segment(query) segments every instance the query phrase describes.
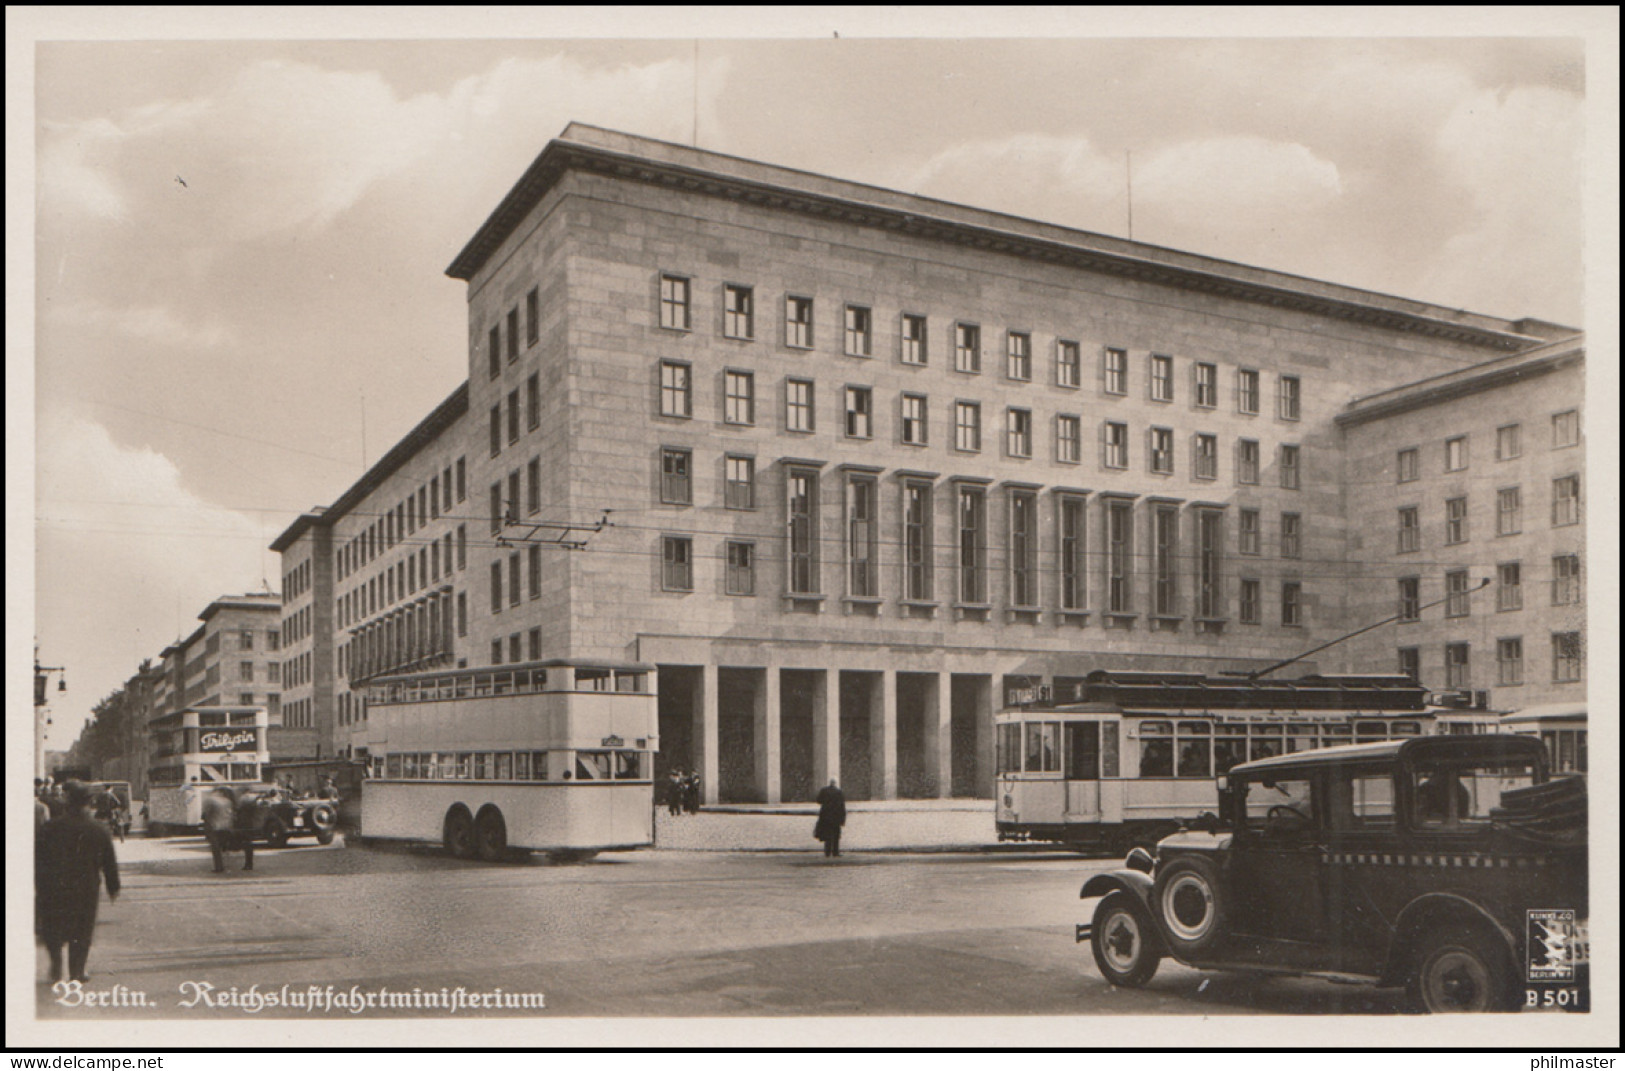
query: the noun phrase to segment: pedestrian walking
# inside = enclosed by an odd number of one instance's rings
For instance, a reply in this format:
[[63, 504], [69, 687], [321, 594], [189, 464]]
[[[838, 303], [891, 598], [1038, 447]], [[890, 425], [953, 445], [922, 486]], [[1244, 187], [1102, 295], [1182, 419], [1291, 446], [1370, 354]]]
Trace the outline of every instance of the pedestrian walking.
[[683, 809], [689, 814], [697, 814], [700, 808], [701, 794], [701, 779], [699, 773], [691, 771], [683, 781]]
[[120, 883], [114, 847], [108, 830], [86, 813], [91, 801], [89, 788], [77, 782], [70, 782], [64, 792], [65, 813], [42, 826], [36, 838], [36, 930], [50, 958], [50, 979], [53, 983], [62, 980], [62, 946], [67, 945], [69, 979], [82, 982], [88, 981], [87, 966], [95, 926], [101, 884], [105, 882], [110, 901], [118, 898]]
[[826, 857], [839, 857], [841, 833], [846, 819], [846, 808], [844, 795], [833, 778], [830, 783], [819, 791], [816, 798], [819, 805], [819, 814], [814, 832], [814, 837], [824, 843], [824, 853]]
[[94, 810], [95, 819], [107, 825], [110, 832], [122, 842], [124, 838], [124, 828], [121, 802], [111, 788], [105, 786], [95, 795]]
[[213, 858], [213, 870], [217, 873], [225, 871], [225, 852], [241, 849], [244, 854], [243, 871], [253, 871], [253, 846], [252, 835], [238, 831], [238, 804], [228, 789], [220, 788], [206, 796], [202, 805], [203, 827]]
[[665, 789], [666, 799], [669, 815], [676, 816], [682, 813], [684, 803], [685, 783], [681, 770], [674, 768], [670, 773]]

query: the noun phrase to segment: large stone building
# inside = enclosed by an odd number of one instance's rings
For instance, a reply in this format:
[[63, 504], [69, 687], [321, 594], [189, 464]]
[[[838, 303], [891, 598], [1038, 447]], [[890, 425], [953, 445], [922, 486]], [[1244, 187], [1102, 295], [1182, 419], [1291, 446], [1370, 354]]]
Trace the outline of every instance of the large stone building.
[[[658, 666], [661, 763], [700, 771], [708, 799], [802, 800], [833, 776], [856, 798], [985, 794], [991, 786], [990, 716], [1013, 686], [1072, 679], [1098, 668], [1256, 669], [1335, 638], [1392, 601], [1348, 573], [1389, 522], [1348, 489], [1354, 450], [1377, 450], [1372, 392], [1516, 359], [1573, 330], [1463, 312], [573, 124], [544, 150], [447, 269], [468, 285], [467, 381], [332, 507], [303, 516], [276, 541], [291, 583], [282, 625], [301, 721], [339, 751], [363, 752], [370, 738], [357, 684], [386, 670], [568, 658], [633, 660]], [[1374, 665], [1336, 646], [1302, 669], [1389, 669], [1392, 648]]]

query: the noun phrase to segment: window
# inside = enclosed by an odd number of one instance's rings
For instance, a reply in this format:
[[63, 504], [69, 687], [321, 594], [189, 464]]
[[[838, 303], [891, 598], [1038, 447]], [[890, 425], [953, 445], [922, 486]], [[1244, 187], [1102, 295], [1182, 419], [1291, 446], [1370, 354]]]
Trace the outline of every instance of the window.
[[1030, 381], [1032, 377], [1031, 360], [1031, 336], [1021, 332], [1009, 332], [1007, 336], [1007, 378], [1019, 381]]
[[528, 658], [532, 661], [541, 660], [541, 628], [531, 628], [528, 633]]
[[466, 568], [467, 560], [467, 542], [466, 525], [459, 524], [457, 531], [457, 568], [461, 570]]
[[507, 427], [509, 443], [517, 442], [520, 435], [520, 423], [519, 392], [516, 388], [508, 394], [507, 400], [508, 410]]
[[1057, 343], [1057, 366], [1056, 381], [1059, 386], [1075, 388], [1081, 385], [1081, 357], [1080, 344], [1074, 341], [1060, 340]]
[[1552, 526], [1563, 526], [1577, 524], [1579, 520], [1579, 506], [1580, 484], [1578, 475], [1568, 475], [1553, 480], [1552, 513]]
[[1105, 393], [1123, 395], [1127, 393], [1128, 360], [1127, 351], [1115, 348], [1106, 348], [1103, 355], [1104, 387]]
[[250, 651], [254, 650], [254, 631], [245, 629], [238, 632], [238, 649], [244, 651]]
[[1467, 515], [1467, 500], [1464, 496], [1446, 500], [1447, 514], [1445, 544], [1457, 544], [1465, 542], [1468, 538]]
[[667, 591], [688, 592], [693, 590], [692, 577], [692, 545], [689, 537], [665, 536], [662, 540], [662, 588]]
[[539, 340], [539, 288], [532, 288], [526, 295], [526, 346], [534, 346]]
[[468, 631], [467, 592], [459, 592], [457, 598], [457, 636], [466, 638]]
[[660, 325], [664, 328], [685, 331], [690, 330], [690, 281], [685, 277], [670, 275], [662, 275], [660, 282]]
[[1497, 496], [1497, 535], [1502, 536], [1516, 534], [1521, 531], [1521, 490], [1515, 487], [1499, 490]]
[[1420, 534], [1419, 507], [1403, 507], [1398, 510], [1398, 553], [1413, 552], [1419, 550]]
[[[542, 548], [540, 544], [531, 544], [528, 548], [529, 583], [528, 588], [528, 594], [530, 598], [535, 599], [540, 597], [542, 589]], [[531, 657], [537, 657], [534, 653]]]
[[661, 397], [660, 412], [662, 416], [680, 418], [691, 417], [691, 367], [685, 362], [662, 360], [660, 364], [661, 386]]
[[665, 504], [688, 505], [692, 504], [691, 451], [677, 448], [661, 448], [661, 502]]
[[502, 565], [501, 560], [493, 561], [490, 568], [490, 609], [493, 614], [502, 612]]
[[1571, 605], [1581, 602], [1580, 571], [1580, 560], [1577, 554], [1553, 556], [1552, 605]]
[[505, 512], [502, 499], [502, 487], [499, 481], [490, 486], [490, 515], [491, 533], [499, 534], [504, 523]]
[[1403, 577], [1398, 580], [1399, 599], [1398, 606], [1399, 620], [1407, 622], [1417, 621], [1420, 617], [1420, 579], [1416, 577]]
[[1062, 610], [1083, 610], [1086, 606], [1086, 547], [1085, 500], [1074, 496], [1063, 496], [1058, 499], [1059, 510], [1060, 600]]
[[456, 501], [461, 502], [466, 499], [465, 466], [465, 459], [460, 457], [456, 463]]
[[854, 475], [847, 482], [847, 550], [849, 570], [849, 592], [852, 597], [867, 598], [878, 596], [877, 551], [876, 519], [877, 515], [877, 484], [873, 477]]
[[957, 371], [974, 374], [980, 372], [980, 332], [978, 324], [957, 323], [955, 327], [955, 367]]
[[1284, 444], [1280, 448], [1280, 487], [1287, 489], [1298, 489], [1300, 485], [1300, 447], [1296, 445]]
[[1397, 474], [1399, 483], [1411, 482], [1419, 479], [1419, 450], [1413, 447], [1399, 450], [1397, 454]]
[[750, 596], [755, 595], [755, 545], [748, 542], [726, 541], [726, 566], [725, 589], [727, 595]]
[[1420, 649], [1416, 647], [1402, 647], [1397, 650], [1397, 669], [1400, 674], [1416, 682], [1420, 683]]
[[520, 505], [520, 472], [516, 469], [509, 474], [508, 481], [508, 492], [505, 507], [506, 511], [505, 516], [509, 522], [516, 522], [518, 518]]
[[1555, 449], [1578, 445], [1580, 436], [1578, 411], [1573, 409], [1553, 414], [1552, 421], [1552, 444]]
[[1278, 382], [1278, 415], [1281, 420], [1295, 421], [1300, 418], [1301, 384], [1298, 377], [1282, 375]]
[[1282, 584], [1281, 595], [1281, 623], [1283, 627], [1300, 627], [1302, 623], [1302, 586], [1300, 582], [1289, 581]]
[[252, 682], [254, 678], [254, 663], [251, 661], [240, 662], [239, 673], [239, 680], [247, 682]]
[[1128, 429], [1126, 424], [1108, 421], [1103, 426], [1104, 435], [1103, 448], [1104, 452], [1103, 461], [1104, 468], [1123, 469], [1128, 468], [1129, 458]]
[[533, 514], [539, 511], [541, 494], [540, 458], [532, 458], [527, 465], [527, 480], [526, 501], [527, 513]]
[[1496, 451], [1496, 460], [1504, 460], [1513, 459], [1521, 456], [1521, 424], [1510, 424], [1497, 428]]
[[1239, 514], [1239, 553], [1246, 555], [1259, 555], [1261, 551], [1261, 515], [1258, 509], [1240, 509]]
[[1132, 566], [1132, 504], [1126, 500], [1108, 500], [1106, 509], [1107, 559], [1107, 608], [1109, 612], [1123, 614], [1131, 612], [1132, 606], [1131, 588]]
[[1523, 647], [1521, 636], [1512, 638], [1502, 638], [1497, 641], [1497, 684], [1504, 686], [1514, 686], [1523, 684]]
[[786, 430], [796, 432], [812, 432], [814, 428], [814, 385], [812, 381], [801, 379], [787, 379], [786, 384]]
[[754, 374], [747, 371], [727, 370], [724, 374], [724, 423], [740, 425], [750, 425], [754, 423]]
[[726, 509], [750, 510], [755, 508], [754, 485], [754, 458], [740, 455], [728, 455], [725, 459], [724, 485]]
[[1198, 510], [1196, 514], [1197, 530], [1197, 617], [1211, 620], [1224, 617], [1224, 601], [1222, 592], [1223, 530], [1223, 514], [1214, 510]]
[[928, 364], [927, 343], [927, 322], [925, 317], [911, 314], [903, 314], [901, 318], [901, 359], [903, 363], [921, 365]]
[[723, 293], [723, 332], [725, 337], [747, 340], [754, 338], [753, 310], [754, 306], [753, 289], [747, 286], [733, 285], [725, 285]]
[[1446, 583], [1447, 597], [1445, 615], [1448, 619], [1468, 616], [1470, 612], [1470, 580], [1468, 572], [1464, 570], [1446, 572]]
[[1450, 472], [1464, 470], [1468, 464], [1468, 458], [1467, 449], [1468, 443], [1466, 435], [1449, 438], [1445, 441], [1445, 471]]
[[1215, 364], [1199, 362], [1194, 365], [1194, 405], [1199, 408], [1214, 408], [1217, 404], [1217, 368]]
[[961, 602], [972, 605], [985, 603], [987, 599], [985, 579], [985, 492], [981, 487], [961, 486], [958, 495], [958, 561], [960, 580], [959, 595]]
[[903, 503], [904, 598], [920, 602], [929, 601], [933, 596], [932, 567], [932, 489], [930, 483], [910, 480], [903, 485]]
[[1173, 474], [1174, 467], [1173, 433], [1171, 429], [1154, 427], [1149, 430], [1149, 457], [1150, 471], [1154, 473]]
[[1211, 434], [1199, 433], [1194, 436], [1193, 442], [1194, 454], [1193, 462], [1195, 478], [1210, 480], [1217, 478], [1217, 437]]
[[1159, 505], [1154, 508], [1152, 517], [1153, 529], [1153, 612], [1161, 616], [1174, 616], [1177, 612], [1177, 507]]
[[793, 594], [816, 594], [819, 586], [819, 570], [817, 516], [818, 475], [816, 471], [792, 468], [787, 475], [787, 506], [789, 537], [789, 591]]
[[1057, 416], [1056, 434], [1057, 440], [1057, 460], [1063, 463], [1075, 464], [1081, 461], [1081, 418], [1075, 415], [1062, 414]]
[[1302, 538], [1301, 515], [1297, 513], [1282, 513], [1281, 518], [1281, 557], [1289, 559], [1298, 559], [1302, 557]]
[[517, 360], [519, 352], [519, 317], [518, 308], [516, 307], [507, 312], [507, 358], [510, 363]]
[[[521, 554], [516, 551], [509, 555], [509, 603], [513, 606], [519, 605], [521, 598], [522, 577], [521, 572]], [[514, 653], [516, 660], [518, 652], [516, 648]]]
[[955, 448], [967, 452], [979, 452], [981, 448], [981, 408], [979, 402], [956, 402], [955, 411]]
[[850, 386], [845, 389], [845, 423], [846, 435], [851, 438], [868, 439], [872, 437], [872, 391], [870, 387]]
[[1260, 475], [1260, 445], [1256, 440], [1242, 439], [1237, 442], [1237, 460], [1236, 479], [1238, 484], [1255, 485], [1259, 483]]
[[502, 363], [501, 359], [500, 328], [494, 325], [488, 332], [488, 368], [489, 378], [495, 379], [500, 376]]
[[1009, 550], [1011, 570], [1010, 604], [1015, 607], [1035, 607], [1038, 599], [1037, 578], [1037, 497], [1034, 491], [1015, 489], [1010, 492], [1010, 539]]
[[1008, 456], [1019, 458], [1031, 457], [1031, 410], [1012, 408], [1007, 411], [1007, 434], [1006, 447]]
[[1256, 415], [1259, 411], [1260, 395], [1260, 373], [1255, 369], [1237, 369], [1237, 411], [1243, 414]]
[[872, 314], [868, 307], [849, 305], [845, 307], [844, 319], [845, 353], [852, 356], [869, 357], [872, 353]]
[[901, 440], [904, 444], [924, 445], [928, 442], [927, 400], [925, 395], [904, 393], [901, 398]]
[[803, 297], [787, 296], [785, 308], [785, 343], [789, 346], [799, 348], [811, 348], [813, 344], [813, 306], [812, 299]]
[[1499, 563], [1497, 570], [1497, 611], [1514, 611], [1522, 608], [1521, 563], [1517, 562]]
[[1241, 624], [1261, 624], [1261, 580], [1244, 577], [1240, 582], [1240, 592], [1239, 615]]
[[490, 455], [494, 457], [498, 455], [501, 449], [501, 403], [491, 407], [489, 413], [489, 445]]
[[1170, 356], [1154, 354], [1150, 356], [1150, 387], [1152, 400], [1170, 402], [1174, 401], [1174, 381], [1173, 358]]
[[1469, 687], [1471, 683], [1470, 666], [1470, 645], [1466, 643], [1452, 643], [1445, 646], [1445, 686], [1449, 689], [1461, 689]]
[[1553, 682], [1574, 682], [1582, 679], [1583, 646], [1580, 632], [1560, 632], [1552, 634], [1553, 674]]

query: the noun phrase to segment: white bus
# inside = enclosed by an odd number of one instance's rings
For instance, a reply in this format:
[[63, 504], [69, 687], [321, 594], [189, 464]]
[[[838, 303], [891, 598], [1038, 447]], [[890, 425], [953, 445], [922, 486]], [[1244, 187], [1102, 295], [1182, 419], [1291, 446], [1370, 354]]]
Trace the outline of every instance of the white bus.
[[1551, 771], [1554, 776], [1583, 775], [1587, 772], [1587, 704], [1583, 701], [1569, 701], [1531, 706], [1505, 716], [1502, 720], [1503, 730], [1519, 734], [1538, 736], [1547, 748]]
[[644, 847], [653, 841], [653, 754], [657, 749], [657, 703], [652, 666], [630, 663], [548, 661], [387, 676], [370, 681], [367, 713], [369, 774], [362, 800], [359, 833], [365, 838], [439, 842], [454, 856], [496, 861], [515, 851], [543, 851], [563, 855], [587, 855], [600, 850]]
[[261, 706], [194, 707], [153, 719], [149, 727], [153, 757], [148, 772], [149, 796], [146, 809], [147, 833], [153, 837], [201, 826], [201, 806], [204, 795], [215, 788], [261, 782], [264, 765], [269, 762], [267, 711]]

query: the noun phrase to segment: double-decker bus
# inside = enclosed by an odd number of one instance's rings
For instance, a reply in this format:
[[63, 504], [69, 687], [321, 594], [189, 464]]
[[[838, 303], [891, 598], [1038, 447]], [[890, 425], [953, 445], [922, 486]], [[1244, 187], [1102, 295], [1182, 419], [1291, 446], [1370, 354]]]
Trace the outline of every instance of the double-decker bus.
[[215, 788], [261, 782], [264, 765], [269, 762], [267, 709], [261, 707], [241, 706], [192, 707], [156, 718], [149, 725], [153, 758], [148, 773], [147, 831], [152, 836], [200, 827], [203, 795]]
[[1517, 734], [1537, 736], [1546, 745], [1552, 773], [1557, 776], [1584, 775], [1587, 770], [1587, 704], [1583, 701], [1569, 701], [1531, 706], [1507, 715], [1502, 720], [1503, 730]]
[[[1176, 673], [1095, 671], [1084, 678], [1055, 682], [1062, 702], [1033, 689], [1014, 690], [1008, 707], [995, 715], [997, 831], [1000, 839], [1056, 842], [1077, 848], [1122, 850], [1134, 844], [1150, 843], [1214, 806], [1217, 777], [1241, 762], [1324, 747], [1427, 735], [1437, 731], [1436, 716], [1447, 712], [1429, 703], [1429, 693], [1410, 677], [1366, 675], [1312, 676], [1278, 681]], [[1485, 716], [1450, 710], [1462, 722], [1486, 723]]]
[[368, 683], [369, 776], [362, 799], [359, 833], [365, 838], [439, 842], [454, 856], [497, 861], [518, 850], [582, 856], [601, 850], [641, 847], [653, 841], [653, 754], [658, 748], [654, 667], [643, 664], [556, 660], [379, 677]]

